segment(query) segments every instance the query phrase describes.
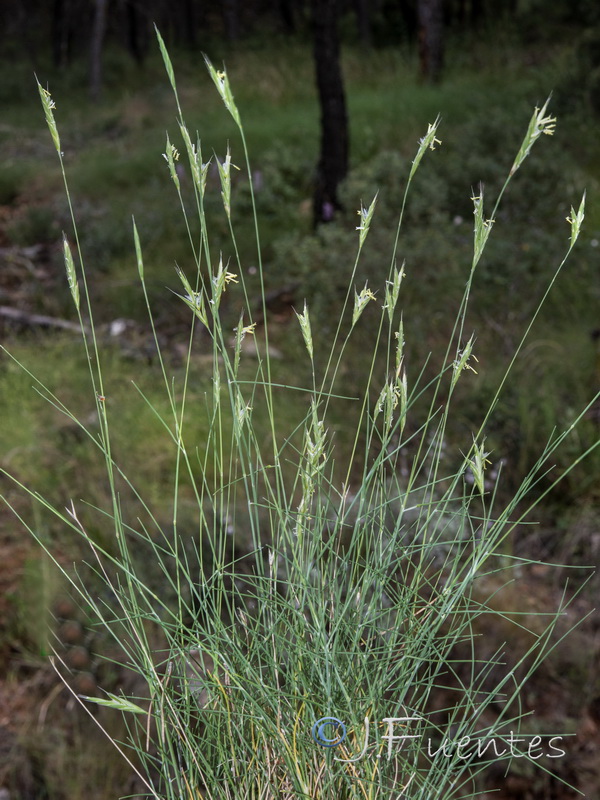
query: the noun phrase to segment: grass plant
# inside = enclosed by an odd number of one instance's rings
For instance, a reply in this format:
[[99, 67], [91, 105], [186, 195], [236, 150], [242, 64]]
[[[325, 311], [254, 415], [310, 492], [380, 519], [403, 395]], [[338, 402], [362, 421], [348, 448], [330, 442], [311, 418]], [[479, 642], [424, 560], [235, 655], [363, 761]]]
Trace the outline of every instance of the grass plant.
[[[385, 285], [354, 285], [358, 266], [368, 255], [368, 231], [377, 212], [377, 196], [358, 208], [355, 261], [342, 312], [326, 338], [312, 326], [309, 305], [296, 309], [298, 341], [303, 345], [302, 382], [280, 384], [272, 349], [259, 227], [244, 129], [227, 74], [206, 63], [215, 88], [239, 131], [239, 143], [218, 164], [219, 189], [207, 183], [210, 161], [197, 135], [187, 127], [171, 61], [159, 34], [160, 47], [177, 106], [178, 131], [166, 140], [164, 156], [189, 239], [188, 261], [177, 268], [179, 301], [188, 308], [190, 323], [185, 366], [175, 371], [163, 355], [145, 270], [144, 240], [133, 221], [133, 241], [141, 290], [151, 323], [164, 386], [164, 403], [154, 403], [140, 383], [131, 391], [163, 433], [171, 496], [159, 497], [117, 444], [125, 397], [114, 404], [109, 363], [94, 325], [94, 305], [68, 183], [53, 99], [40, 85], [40, 96], [65, 184], [74, 230], [62, 245], [68, 283], [80, 324], [95, 415], [93, 426], [68, 406], [60, 389], [52, 390], [13, 354], [12, 359], [105, 464], [104, 495], [95, 488], [87, 499], [66, 498], [62, 508], [12, 474], [12, 479], [34, 504], [79, 538], [89, 555], [72, 572], [55, 560], [97, 626], [118, 645], [120, 665], [139, 678], [136, 692], [109, 691], [77, 699], [91, 715], [95, 703], [122, 713], [128, 734], [113, 744], [138, 776], [143, 795], [155, 798], [373, 800], [390, 797], [430, 800], [477, 796], [489, 765], [524, 757], [540, 770], [553, 771], [561, 731], [548, 731], [541, 762], [528, 748], [532, 738], [520, 691], [565, 631], [558, 625], [571, 599], [566, 593], [560, 607], [521, 618], [517, 611], [495, 610], [494, 596], [525, 562], [511, 557], [506, 545], [543, 497], [598, 445], [596, 441], [558, 477], [551, 475], [553, 460], [587, 411], [581, 408], [565, 429], [556, 431], [508, 503], [497, 499], [502, 472], [491, 478], [485, 432], [551, 288], [576, 243], [584, 218], [584, 198], [565, 223], [566, 251], [495, 388], [487, 412], [475, 419], [459, 448], [446, 437], [458, 390], [479, 369], [476, 338], [466, 325], [472, 286], [506, 189], [539, 138], [554, 131], [547, 103], [535, 110], [513, 165], [493, 205], [479, 189], [473, 195], [474, 230], [472, 259], [445, 351], [430, 355], [436, 369], [405, 363], [411, 321], [402, 315], [403, 280], [414, 280], [397, 255], [412, 179], [440, 143], [439, 120], [428, 126], [408, 171]], [[247, 171], [256, 266], [263, 308], [257, 312], [246, 282], [248, 242], [239, 243], [231, 216], [237, 193], [231, 177], [238, 168]], [[502, 648], [483, 660], [479, 644], [489, 615], [497, 615], [525, 646], [513, 657]], [[220, 194], [233, 259], [227, 262], [215, 249], [205, 211], [211, 192]], [[351, 365], [358, 389], [354, 397], [341, 396], [339, 387], [351, 341], [364, 337], [363, 358]], [[333, 421], [342, 408], [355, 420], [351, 444], [339, 451]], [[11, 508], [52, 559], [53, 549], [19, 507]], [[201, 332], [211, 343], [209, 363], [194, 360], [196, 335]], [[185, 160], [193, 181], [192, 201], [182, 187], [177, 165]], [[466, 738], [497, 743], [482, 754], [467, 748]], [[377, 320], [373, 335], [360, 330], [366, 314]], [[499, 745], [519, 735], [518, 755]], [[233, 308], [238, 323], [232, 331], [226, 319]], [[250, 340], [258, 357], [247, 355]]]

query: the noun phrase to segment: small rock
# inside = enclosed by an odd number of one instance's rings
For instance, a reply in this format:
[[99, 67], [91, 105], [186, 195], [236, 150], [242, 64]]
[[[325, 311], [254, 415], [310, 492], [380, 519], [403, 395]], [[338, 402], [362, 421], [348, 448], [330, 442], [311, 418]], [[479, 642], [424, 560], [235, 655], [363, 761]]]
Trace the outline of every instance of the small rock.
[[61, 642], [68, 645], [81, 644], [84, 638], [84, 630], [82, 625], [76, 620], [68, 620], [60, 626], [58, 633], [58, 637]]
[[88, 670], [92, 659], [87, 649], [80, 644], [69, 649], [65, 657], [66, 662], [71, 669], [78, 670]]
[[97, 692], [97, 683], [93, 674], [86, 671], [78, 674], [73, 681], [73, 688], [77, 694], [88, 696], [94, 696]]
[[75, 617], [77, 613], [77, 608], [74, 602], [69, 597], [62, 597], [57, 600], [54, 607], [54, 612], [57, 617], [64, 619], [71, 619]]

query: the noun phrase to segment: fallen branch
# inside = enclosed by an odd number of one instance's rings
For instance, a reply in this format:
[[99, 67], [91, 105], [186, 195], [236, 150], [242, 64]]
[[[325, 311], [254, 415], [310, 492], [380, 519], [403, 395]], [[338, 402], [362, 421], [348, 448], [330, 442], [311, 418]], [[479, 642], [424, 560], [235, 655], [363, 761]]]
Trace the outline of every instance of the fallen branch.
[[34, 314], [7, 306], [0, 306], [0, 317], [32, 327], [37, 326], [43, 327], [58, 328], [74, 332], [80, 332], [81, 329], [79, 323], [39, 314]]

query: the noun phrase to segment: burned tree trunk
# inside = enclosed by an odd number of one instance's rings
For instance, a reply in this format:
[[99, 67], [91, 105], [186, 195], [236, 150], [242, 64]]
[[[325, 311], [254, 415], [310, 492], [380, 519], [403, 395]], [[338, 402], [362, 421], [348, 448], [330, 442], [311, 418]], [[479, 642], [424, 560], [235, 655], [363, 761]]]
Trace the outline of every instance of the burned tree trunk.
[[337, 25], [338, 5], [337, 0], [312, 0], [312, 16], [317, 87], [321, 111], [321, 137], [320, 158], [317, 170], [313, 206], [315, 226], [331, 220], [336, 209], [340, 208], [338, 197], [338, 186], [347, 174], [349, 145], [348, 124], [344, 89], [340, 63], [340, 51]]

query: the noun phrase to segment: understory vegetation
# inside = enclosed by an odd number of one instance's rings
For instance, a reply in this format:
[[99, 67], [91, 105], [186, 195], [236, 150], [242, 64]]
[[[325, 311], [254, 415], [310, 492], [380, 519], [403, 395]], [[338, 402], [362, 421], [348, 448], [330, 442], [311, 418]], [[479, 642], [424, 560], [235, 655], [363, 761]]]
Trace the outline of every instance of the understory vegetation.
[[[381, 52], [345, 55], [353, 133], [353, 163], [334, 222], [312, 229], [311, 176], [318, 131], [308, 61], [295, 52], [275, 53], [268, 66], [251, 51], [235, 55], [227, 72], [171, 60], [158, 36], [168, 82], [152, 66], [142, 86], [113, 97], [88, 116], [66, 87], [37, 84], [51, 138], [31, 134], [30, 118], [15, 119], [2, 142], [9, 156], [0, 183], [7, 268], [1, 290], [25, 315], [5, 318], [0, 380], [3, 517], [12, 542], [30, 534], [11, 591], [1, 646], [9, 665], [2, 679], [15, 690], [36, 674], [37, 717], [23, 750], [32, 789], [53, 797], [258, 798], [441, 798], [478, 797], [524, 775], [539, 797], [572, 797], [580, 789], [573, 719], [600, 694], [589, 660], [579, 660], [595, 556], [598, 494], [598, 246], [600, 234], [594, 143], [586, 136], [574, 152], [572, 130], [588, 130], [579, 104], [556, 120], [551, 98], [557, 66], [523, 75], [519, 60], [483, 66], [477, 76], [457, 64], [441, 87], [415, 86], [409, 56]], [[557, 672], [586, 696], [554, 703]], [[503, 748], [518, 736], [518, 753]], [[10, 789], [26, 793], [16, 776]]]

